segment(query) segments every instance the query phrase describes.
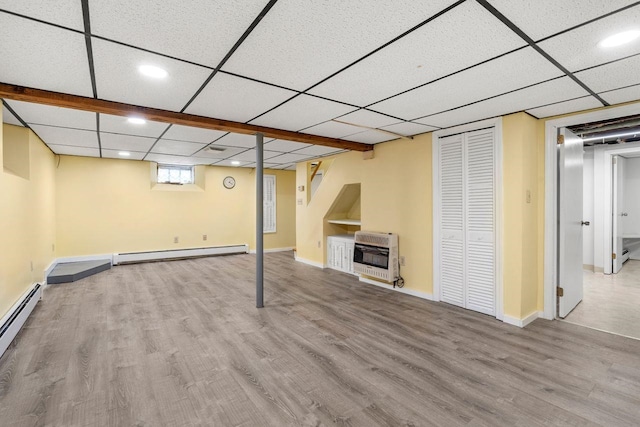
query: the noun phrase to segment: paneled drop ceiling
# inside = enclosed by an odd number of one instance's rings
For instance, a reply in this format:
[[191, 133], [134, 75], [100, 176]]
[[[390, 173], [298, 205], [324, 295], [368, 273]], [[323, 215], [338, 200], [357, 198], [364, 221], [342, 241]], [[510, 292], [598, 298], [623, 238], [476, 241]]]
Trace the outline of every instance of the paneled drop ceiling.
[[[17, 85], [371, 144], [520, 111], [541, 118], [640, 99], [640, 40], [606, 50], [598, 45], [603, 38], [625, 30], [640, 30], [640, 2], [617, 0], [539, 0], [433, 0], [325, 1], [303, 0], [195, 0], [188, 2], [173, 0], [58, 0], [54, 2], [0, 0], [0, 82]], [[3, 100], [3, 122], [32, 128], [56, 154], [117, 158], [125, 151], [128, 159], [172, 163], [255, 167], [255, 138], [251, 136], [154, 122], [132, 123], [125, 117]], [[292, 141], [264, 139], [266, 167], [292, 170], [297, 162], [338, 153], [339, 149]], [[142, 64], [159, 67], [168, 73], [165, 78], [148, 78], [137, 71]]]

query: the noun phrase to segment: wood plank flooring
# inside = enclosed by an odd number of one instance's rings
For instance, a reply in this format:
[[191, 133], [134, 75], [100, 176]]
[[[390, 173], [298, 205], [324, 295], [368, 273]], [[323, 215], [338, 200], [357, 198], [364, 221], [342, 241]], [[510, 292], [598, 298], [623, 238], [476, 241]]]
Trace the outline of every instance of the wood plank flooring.
[[608, 275], [586, 271], [583, 272], [583, 284], [584, 294], [582, 302], [566, 317], [565, 321], [634, 338], [640, 339], [640, 260], [628, 260], [623, 266], [619, 273]]
[[50, 287], [27, 324], [0, 361], [0, 425], [5, 426], [206, 426], [332, 426], [511, 426], [575, 425], [637, 426], [640, 422], [640, 342], [562, 322], [537, 321], [525, 329], [518, 329], [481, 314], [423, 300], [360, 283], [353, 276], [296, 263], [290, 253], [266, 254], [265, 309], [254, 309], [254, 255], [243, 255], [121, 266], [77, 282]]

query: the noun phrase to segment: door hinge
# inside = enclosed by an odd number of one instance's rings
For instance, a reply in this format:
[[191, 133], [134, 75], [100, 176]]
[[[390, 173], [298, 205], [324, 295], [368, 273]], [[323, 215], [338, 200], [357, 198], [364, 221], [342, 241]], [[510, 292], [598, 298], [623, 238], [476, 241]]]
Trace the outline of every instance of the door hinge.
[[616, 253], [612, 253], [612, 259], [615, 259], [613, 260], [617, 259], [617, 257]]
[[558, 135], [557, 142], [557, 144], [564, 144], [565, 140], [565, 139], [564, 135]]
[[557, 289], [557, 296], [562, 297], [564, 296], [564, 291], [562, 287], [558, 286]]

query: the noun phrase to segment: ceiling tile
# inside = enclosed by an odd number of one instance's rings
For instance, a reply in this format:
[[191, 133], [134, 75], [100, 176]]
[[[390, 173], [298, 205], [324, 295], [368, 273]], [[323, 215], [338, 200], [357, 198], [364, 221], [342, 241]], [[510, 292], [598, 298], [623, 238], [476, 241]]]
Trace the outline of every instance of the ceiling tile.
[[[256, 153], [255, 149], [250, 149], [252, 150], [245, 151], [241, 153], [230, 156], [226, 156], [231, 160], [248, 161], [252, 162], [256, 162]], [[264, 160], [281, 155], [283, 153], [267, 151], [265, 149], [264, 154]]]
[[306, 95], [301, 95], [250, 123], [281, 129], [297, 131], [333, 118], [354, 110], [354, 108], [343, 104]]
[[292, 151], [311, 146], [311, 144], [302, 143], [290, 141], [282, 140], [274, 140], [270, 142], [264, 144], [264, 149], [266, 150], [282, 152], [288, 152]]
[[[263, 168], [266, 169], [276, 169], [281, 165], [277, 164], [269, 163], [264, 163], [263, 161]], [[256, 168], [258, 164], [254, 163], [250, 163], [245, 166], [245, 167]]]
[[328, 121], [303, 130], [300, 132], [305, 133], [333, 138], [340, 138], [344, 136], [353, 134], [362, 131], [362, 128], [356, 126], [350, 125], [345, 124], [332, 121]]
[[501, 94], [562, 75], [560, 71], [532, 48], [526, 48], [422, 87], [373, 105], [371, 109], [379, 111], [409, 120], [426, 115], [436, 113]]
[[299, 155], [292, 153], [288, 154], [284, 154], [269, 159], [270, 162], [279, 164], [288, 163], [295, 163], [309, 159], [314, 156], [303, 155]]
[[600, 96], [612, 105], [631, 101], [640, 100], [640, 84], [633, 86], [615, 90], [602, 93], [599, 94]]
[[636, 6], [621, 13], [616, 14], [547, 40], [539, 44], [547, 53], [572, 72], [576, 71], [635, 54], [640, 52], [640, 43], [636, 42], [608, 49], [602, 48], [597, 44], [605, 38], [614, 34], [630, 29], [638, 29], [638, 22], [640, 22], [640, 6]]
[[252, 135], [242, 134], [230, 133], [214, 142], [217, 145], [222, 145], [230, 147], [234, 147], [251, 148], [256, 146], [256, 136]]
[[100, 150], [97, 148], [93, 148], [73, 146], [62, 145], [48, 144], [49, 148], [56, 154], [61, 155], [71, 155], [75, 156], [96, 157], [100, 157]]
[[362, 106], [368, 105], [377, 101], [509, 51], [524, 45], [524, 41], [476, 2], [468, 1], [430, 23], [374, 54], [345, 71], [314, 88], [309, 92], [325, 97]]
[[418, 123], [406, 122], [402, 122], [380, 128], [386, 130], [406, 136], [411, 136], [429, 132], [433, 131], [438, 129], [438, 128]]
[[83, 35], [48, 25], [13, 16], [5, 13], [0, 13], [0, 58], [6, 58], [0, 62], [0, 81], [7, 83], [59, 92], [92, 97], [92, 92], [85, 40]]
[[399, 138], [399, 137], [385, 133], [373, 130], [361, 132], [355, 134], [344, 137], [344, 139], [351, 141], [372, 144], [394, 140]]
[[127, 117], [123, 116], [117, 116], [104, 114], [100, 114], [100, 128], [101, 132], [115, 133], [127, 135], [142, 136], [156, 138], [160, 136], [169, 125], [167, 123], [147, 121], [147, 123], [141, 124], [130, 123]]
[[203, 157], [211, 159], [225, 159], [238, 154], [242, 152], [246, 151], [246, 148], [242, 148], [223, 146], [220, 144], [215, 144], [211, 146], [213, 146], [216, 148], [224, 148], [224, 151], [220, 151], [210, 150], [207, 146], [200, 151], [194, 154], [195, 157]]
[[343, 151], [343, 149], [323, 146], [317, 145], [313, 145], [311, 146], [297, 151], [293, 154], [299, 155], [316, 156], [322, 156], [339, 152]]
[[588, 109], [601, 107], [602, 105], [597, 99], [592, 96], [588, 96], [577, 99], [556, 103], [541, 107], [527, 110], [528, 113], [538, 118], [544, 118]]
[[218, 72], [211, 81], [187, 109], [187, 113], [233, 121], [246, 122], [294, 96], [295, 92]]
[[396, 123], [398, 122], [398, 118], [393, 118], [383, 114], [367, 110], [362, 109], [339, 117], [336, 119], [338, 120], [358, 125], [376, 128]]
[[96, 113], [52, 106], [16, 101], [8, 101], [11, 108], [26, 122], [30, 124], [40, 124], [53, 126], [64, 127], [96, 131]]
[[156, 154], [152, 153], [147, 155], [144, 159], [147, 161], [165, 164], [192, 165], [206, 165], [210, 164], [214, 161], [211, 159], [192, 157], [176, 156], [161, 154]]
[[503, 0], [490, 0], [491, 4], [535, 41], [583, 23], [626, 6], [634, 2], [629, 0], [609, 0], [605, 1], [597, 0], [547, 0], [525, 1]]
[[5, 107], [3, 106], [2, 110], [3, 112], [2, 119], [2, 123], [10, 124], [18, 126], [23, 126], [21, 122]]
[[163, 138], [157, 142], [155, 146], [153, 146], [152, 152], [155, 153], [167, 154], [176, 155], [191, 156], [192, 155], [204, 147], [207, 144], [171, 140], [167, 140]]
[[191, 0], [187, 5], [181, 0], [139, 0], [135, 1], [123, 0], [90, 0], [92, 33], [140, 47], [216, 68], [223, 58], [265, 6], [267, 0], [244, 0], [240, 2], [233, 0]]
[[[211, 70], [117, 44], [93, 38], [93, 49], [98, 96], [103, 99], [126, 103], [175, 111], [180, 111], [204, 82], [210, 74]], [[152, 65], [166, 70], [168, 74], [166, 78], [160, 79], [154, 79], [143, 75], [138, 72], [139, 65]]]
[[586, 84], [586, 85], [597, 93], [609, 90], [616, 89], [640, 83], [640, 54], [628, 59], [618, 61], [581, 72], [574, 75]]
[[441, 127], [448, 127], [492, 117], [533, 109], [541, 106], [584, 96], [588, 94], [585, 90], [568, 77], [561, 78], [487, 100], [449, 111], [416, 120], [418, 122]]
[[121, 150], [143, 152], [147, 152], [152, 147], [156, 140], [156, 138], [143, 137], [100, 132], [101, 147], [104, 149]]
[[[132, 151], [118, 150], [102, 149], [102, 158], [112, 158], [124, 160], [143, 160], [147, 152], [136, 152]], [[130, 153], [128, 156], [124, 156], [119, 153], [124, 152]]]
[[295, 171], [297, 169], [295, 164], [288, 166], [283, 169], [284, 170], [288, 170]]
[[181, 141], [204, 143], [207, 144], [219, 138], [225, 134], [225, 132], [207, 129], [186, 126], [178, 125], [172, 125], [170, 129], [164, 134], [163, 139], [169, 139]]
[[38, 125], [30, 125], [31, 129], [48, 145], [66, 145], [82, 147], [99, 148], [97, 134], [95, 131], [80, 130], [67, 128]]
[[36, 0], [0, 0], [0, 9], [2, 9], [13, 12], [33, 18], [82, 31], [84, 31], [84, 26], [81, 2], [77, 0], [56, 0], [55, 2]]
[[369, 0], [334, 1], [296, 0], [280, 0], [253, 31], [222, 69], [299, 90], [304, 90], [403, 33], [451, 4], [452, 0], [439, 0], [426, 2], [418, 0], [377, 0], [374, 8]]

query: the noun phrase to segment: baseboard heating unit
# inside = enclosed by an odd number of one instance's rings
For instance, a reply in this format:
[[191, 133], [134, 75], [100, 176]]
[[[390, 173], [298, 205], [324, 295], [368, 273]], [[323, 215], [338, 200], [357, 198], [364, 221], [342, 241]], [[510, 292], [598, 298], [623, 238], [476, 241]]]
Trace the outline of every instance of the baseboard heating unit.
[[154, 261], [170, 260], [197, 257], [201, 257], [218, 255], [248, 253], [250, 249], [246, 243], [241, 245], [235, 245], [212, 247], [183, 249], [141, 252], [119, 253], [113, 255], [113, 265], [121, 264]]
[[9, 311], [0, 322], [0, 356], [2, 356], [22, 327], [33, 310], [35, 306], [41, 297], [42, 287], [40, 284], [36, 283], [30, 290], [23, 295], [20, 299]]

